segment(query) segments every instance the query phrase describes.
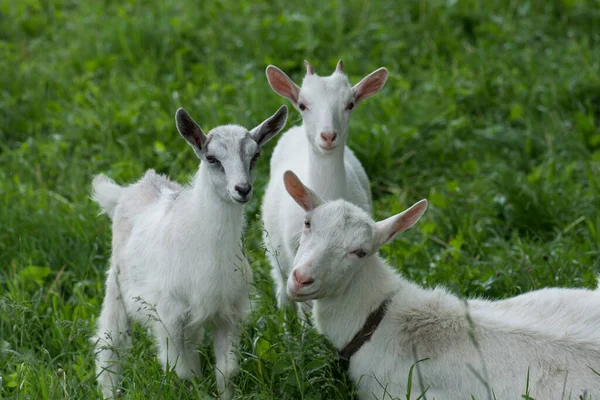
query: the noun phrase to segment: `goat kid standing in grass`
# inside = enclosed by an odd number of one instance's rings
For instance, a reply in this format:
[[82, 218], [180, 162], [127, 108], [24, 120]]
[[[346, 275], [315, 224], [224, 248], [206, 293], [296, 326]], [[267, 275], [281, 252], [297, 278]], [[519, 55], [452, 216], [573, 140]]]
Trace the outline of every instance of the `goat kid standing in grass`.
[[548, 288], [497, 301], [476, 299], [462, 300], [442, 288], [424, 289], [404, 279], [385, 263], [377, 254], [379, 248], [418, 221], [427, 208], [427, 200], [421, 200], [404, 212], [377, 223], [362, 209], [344, 200], [325, 202], [303, 184], [290, 170], [283, 175], [288, 194], [305, 210], [304, 228], [287, 286], [288, 295], [295, 301], [314, 300], [313, 315], [318, 331], [326, 335], [344, 358], [349, 359], [349, 374], [356, 384], [360, 399], [386, 399], [406, 397], [409, 372], [416, 363], [411, 398], [416, 400], [425, 389], [427, 398], [444, 399], [519, 399], [529, 387], [528, 398], [545, 399], [595, 399], [600, 397], [600, 368], [600, 290]]
[[[291, 101], [293, 105], [302, 115], [303, 125], [294, 127], [287, 131], [277, 144], [272, 155], [270, 180], [263, 199], [262, 215], [265, 231], [263, 237], [276, 286], [277, 304], [281, 308], [288, 303], [285, 286], [285, 282], [291, 269], [302, 227], [303, 215], [286, 193], [282, 181], [283, 172], [291, 168], [321, 196], [326, 199], [345, 199], [357, 205], [369, 213], [373, 210], [368, 178], [359, 160], [345, 144], [348, 136], [348, 126], [351, 112], [362, 101], [377, 94], [385, 84], [388, 74], [385, 68], [378, 69], [352, 87], [343, 71], [343, 65], [340, 59], [334, 73], [326, 78], [316, 75], [309, 63], [305, 61], [307, 73], [300, 88], [281, 70], [271, 64], [266, 70], [268, 81], [275, 92]], [[303, 305], [304, 311], [310, 311], [310, 305]]]
[[190, 187], [183, 187], [150, 170], [135, 184], [121, 187], [104, 175], [98, 175], [93, 182], [93, 198], [113, 220], [112, 257], [106, 283], [106, 293], [94, 342], [96, 343], [98, 380], [105, 398], [111, 396], [120, 379], [120, 366], [116, 350], [129, 344], [130, 318], [152, 328], [159, 350], [159, 358], [163, 368], [172, 367], [181, 379], [190, 379], [201, 374], [197, 346], [203, 338], [203, 328], [208, 321], [214, 324], [214, 342], [218, 388], [223, 398], [232, 398], [233, 390], [230, 380], [238, 368], [235, 352], [240, 324], [247, 313], [248, 300], [248, 285], [252, 279], [250, 267], [242, 251], [241, 238], [245, 224], [244, 205], [251, 199], [254, 167], [261, 147], [284, 127], [288, 109], [283, 105], [275, 114], [251, 131], [235, 124], [216, 127], [206, 135], [183, 108], [176, 112], [177, 128], [202, 161]]

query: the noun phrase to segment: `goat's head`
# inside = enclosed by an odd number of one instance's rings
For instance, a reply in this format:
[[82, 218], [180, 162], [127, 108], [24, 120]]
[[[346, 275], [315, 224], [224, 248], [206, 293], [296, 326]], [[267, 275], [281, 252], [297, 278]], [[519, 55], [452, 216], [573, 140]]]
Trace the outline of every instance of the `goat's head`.
[[207, 166], [210, 178], [215, 189], [223, 199], [243, 204], [249, 201], [252, 196], [253, 171], [260, 152], [260, 148], [280, 131], [286, 123], [288, 111], [286, 106], [282, 106], [275, 114], [250, 131], [243, 127], [236, 125], [225, 125], [214, 128], [206, 135], [197, 124], [183, 108], [178, 109], [176, 113], [176, 124], [179, 132], [193, 148], [196, 154]]
[[289, 99], [297, 110], [301, 113], [308, 139], [315, 151], [319, 154], [326, 154], [338, 147], [343, 147], [346, 141], [348, 133], [348, 124], [351, 112], [361, 101], [378, 93], [384, 86], [389, 72], [384, 68], [380, 68], [363, 78], [359, 83], [352, 87], [343, 71], [343, 65], [341, 59], [333, 74], [327, 77], [321, 77], [314, 73], [313, 69], [306, 60], [307, 73], [300, 88], [283, 71], [270, 64], [265, 71], [270, 85], [276, 93]]
[[371, 256], [377, 253], [378, 249], [395, 238], [397, 234], [411, 227], [420, 219], [427, 207], [427, 200], [421, 200], [405, 211], [382, 221], [376, 222], [362, 209], [342, 199], [329, 202], [325, 202], [303, 184], [295, 174], [287, 170], [283, 176], [286, 189], [290, 195], [306, 212], [299, 248], [294, 259], [293, 267], [287, 282], [287, 290], [289, 297], [297, 301], [302, 301], [327, 297], [346, 287], [353, 277], [355, 272]]

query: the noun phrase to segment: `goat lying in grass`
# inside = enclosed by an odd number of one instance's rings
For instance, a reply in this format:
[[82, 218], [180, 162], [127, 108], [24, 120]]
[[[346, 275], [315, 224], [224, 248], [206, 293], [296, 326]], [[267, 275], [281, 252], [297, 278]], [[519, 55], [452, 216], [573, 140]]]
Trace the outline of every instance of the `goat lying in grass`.
[[[349, 360], [349, 374], [357, 384], [360, 399], [406, 397], [408, 372], [418, 360], [426, 359], [415, 366], [412, 387], [426, 389], [426, 397], [440, 399], [519, 399], [525, 392], [527, 378], [530, 396], [537, 399], [600, 398], [600, 368], [600, 290], [570, 289], [543, 289], [501, 301], [461, 300], [442, 288], [424, 289], [402, 278], [376, 254], [379, 248], [416, 223], [428, 207], [425, 199], [403, 212], [376, 224], [364, 210], [344, 200], [324, 202], [288, 170], [284, 176], [287, 192], [306, 211], [304, 226], [293, 269], [287, 282], [287, 292], [291, 299], [298, 301], [314, 300], [313, 314], [316, 326]], [[413, 390], [412, 398], [417, 398], [422, 390]]]
[[[384, 87], [388, 74], [384, 67], [371, 73], [353, 87], [343, 71], [343, 65], [340, 59], [334, 74], [324, 77], [318, 76], [306, 61], [307, 73], [302, 83], [302, 87], [298, 87], [284, 72], [271, 65], [266, 71], [269, 82], [274, 91], [290, 100], [302, 116], [303, 124], [292, 128], [282, 135], [272, 155], [270, 180], [263, 199], [262, 214], [265, 230], [264, 240], [271, 267], [271, 272], [276, 284], [277, 301], [280, 308], [288, 302], [285, 287], [285, 283], [291, 269], [302, 227], [303, 215], [286, 193], [282, 183], [283, 173], [290, 168], [295, 171], [324, 199], [345, 199], [371, 213], [372, 209], [371, 193], [368, 178], [360, 162], [347, 146], [349, 120], [354, 108], [364, 100], [375, 95]], [[305, 311], [309, 311], [311, 307], [304, 306]]]
[[287, 109], [284, 105], [271, 117], [251, 131], [236, 125], [227, 125], [214, 128], [206, 136], [184, 109], [178, 109], [176, 116], [177, 128], [202, 161], [190, 187], [183, 187], [150, 170], [136, 183], [122, 188], [104, 175], [98, 175], [93, 182], [93, 198], [113, 220], [112, 259], [106, 282], [106, 293], [95, 338], [97, 353], [97, 375], [104, 396], [109, 397], [118, 383], [120, 367], [116, 350], [128, 344], [130, 319], [149, 326], [152, 330], [159, 348], [159, 358], [163, 367], [172, 366], [179, 377], [189, 379], [202, 373], [196, 347], [203, 338], [203, 328], [208, 321], [214, 324], [214, 341], [218, 388], [225, 399], [232, 396], [231, 378], [237, 371], [237, 359], [234, 351], [238, 340], [238, 328], [246, 313], [248, 302], [248, 284], [252, 279], [252, 273], [240, 245], [245, 223], [244, 206], [252, 196], [253, 171], [261, 147], [281, 130], [287, 119]]

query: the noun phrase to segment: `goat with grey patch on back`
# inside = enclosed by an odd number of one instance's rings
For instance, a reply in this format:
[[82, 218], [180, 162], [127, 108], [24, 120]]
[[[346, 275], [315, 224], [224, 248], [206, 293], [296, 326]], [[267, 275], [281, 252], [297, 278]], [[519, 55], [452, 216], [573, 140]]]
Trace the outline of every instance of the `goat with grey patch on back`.
[[244, 205], [251, 199], [254, 168], [261, 147], [282, 129], [287, 119], [287, 108], [283, 105], [274, 115], [250, 131], [238, 125], [217, 126], [206, 135], [184, 109], [179, 109], [176, 114], [177, 128], [202, 161], [191, 185], [183, 187], [150, 169], [137, 183], [122, 187], [103, 174], [94, 177], [92, 198], [113, 221], [112, 256], [106, 282], [106, 292], [96, 334], [93, 339], [96, 344], [98, 380], [105, 398], [111, 396], [120, 379], [118, 349], [129, 345], [130, 319], [151, 327], [159, 349], [159, 360], [164, 368], [172, 367], [181, 379], [190, 379], [201, 374], [199, 358], [195, 350], [203, 338], [203, 328], [209, 322], [214, 325], [214, 344], [218, 388], [223, 398], [231, 398], [234, 391], [230, 381], [238, 368], [235, 349], [239, 340], [239, 326], [247, 314], [248, 302], [248, 286], [252, 279], [250, 267], [242, 251], [241, 238], [245, 224]]
[[406, 396], [409, 373], [413, 365], [420, 360], [413, 375], [411, 399], [417, 399], [425, 389], [427, 398], [444, 399], [517, 399], [522, 397], [528, 384], [530, 399], [595, 399], [600, 397], [600, 376], [594, 371], [600, 371], [600, 290], [549, 288], [498, 301], [476, 299], [462, 300], [442, 288], [424, 289], [400, 276], [377, 255], [378, 249], [415, 224], [427, 209], [427, 200], [421, 200], [405, 211], [377, 223], [362, 209], [344, 200], [325, 202], [305, 185], [290, 171], [286, 171], [284, 181], [288, 193], [304, 210], [305, 226], [287, 285], [288, 296], [295, 301], [314, 300], [313, 315], [317, 330], [327, 336], [340, 353], [349, 359], [349, 374], [356, 383], [360, 399], [388, 399]]
[[[349, 120], [354, 109], [364, 100], [375, 95], [384, 87], [388, 74], [386, 68], [379, 68], [352, 87], [344, 71], [341, 59], [332, 75], [319, 77], [305, 60], [307, 71], [300, 88], [284, 72], [272, 65], [267, 67], [266, 72], [269, 83], [275, 92], [291, 101], [302, 117], [304, 124], [292, 128], [282, 135], [275, 148], [271, 160], [270, 178], [263, 200], [261, 215], [265, 230], [263, 237], [271, 267], [271, 273], [276, 285], [277, 304], [280, 308], [288, 303], [285, 287], [285, 282], [291, 269], [302, 226], [303, 216], [285, 192], [282, 181], [284, 171], [291, 169], [304, 180], [322, 197], [329, 200], [343, 198], [371, 213], [372, 203], [368, 178], [359, 160], [346, 144], [349, 133]], [[302, 303], [303, 310], [309, 311], [311, 306]]]

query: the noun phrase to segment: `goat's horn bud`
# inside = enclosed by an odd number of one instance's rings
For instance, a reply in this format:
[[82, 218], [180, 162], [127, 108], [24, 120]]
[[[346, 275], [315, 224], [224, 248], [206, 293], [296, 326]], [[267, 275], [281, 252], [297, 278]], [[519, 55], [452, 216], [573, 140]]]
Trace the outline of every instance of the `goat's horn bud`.
[[314, 73], [314, 71], [311, 65], [310, 64], [307, 60], [304, 60], [304, 64], [305, 64], [307, 70], [307, 74], [309, 75], [313, 75]]

